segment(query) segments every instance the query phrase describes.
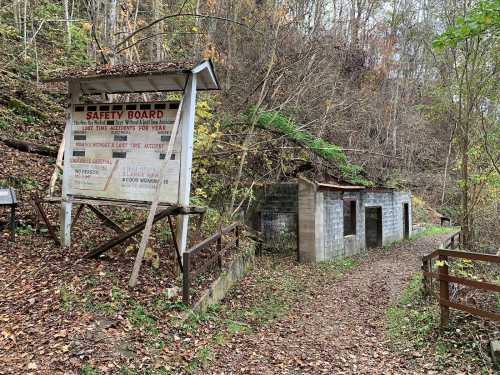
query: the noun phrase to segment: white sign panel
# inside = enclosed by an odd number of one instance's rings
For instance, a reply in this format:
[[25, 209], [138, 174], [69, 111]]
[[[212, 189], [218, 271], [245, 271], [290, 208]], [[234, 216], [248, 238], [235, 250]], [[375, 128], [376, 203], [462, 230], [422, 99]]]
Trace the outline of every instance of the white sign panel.
[[[102, 104], [72, 105], [72, 120], [71, 138], [68, 143], [70, 159], [64, 172], [69, 174], [67, 194], [79, 196], [117, 199], [137, 201], [152, 201], [161, 166], [165, 161], [165, 157], [179, 103], [175, 102], [150, 103]], [[177, 203], [178, 197], [181, 151], [181, 130], [179, 127], [171, 158], [168, 162], [167, 175], [162, 184], [160, 202]]]

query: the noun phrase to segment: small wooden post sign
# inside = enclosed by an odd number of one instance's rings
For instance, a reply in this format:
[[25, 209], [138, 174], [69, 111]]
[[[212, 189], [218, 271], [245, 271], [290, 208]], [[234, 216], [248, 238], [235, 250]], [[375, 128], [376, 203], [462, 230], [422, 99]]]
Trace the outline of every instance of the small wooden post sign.
[[10, 221], [11, 237], [11, 241], [15, 241], [15, 233], [16, 229], [15, 218], [15, 211], [17, 204], [17, 200], [15, 190], [11, 188], [6, 189], [0, 189], [0, 207], [5, 206], [10, 208]]

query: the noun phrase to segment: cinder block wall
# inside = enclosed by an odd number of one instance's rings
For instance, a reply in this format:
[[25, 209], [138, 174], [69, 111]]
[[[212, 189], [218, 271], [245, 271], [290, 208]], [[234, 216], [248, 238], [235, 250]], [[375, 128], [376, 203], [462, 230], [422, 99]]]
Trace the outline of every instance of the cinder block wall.
[[298, 218], [298, 238], [299, 260], [301, 262], [313, 262], [317, 261], [316, 249], [317, 247], [316, 219], [316, 197], [317, 197], [315, 185], [300, 181], [298, 185], [298, 209], [299, 213]]
[[[411, 236], [412, 218], [411, 193], [405, 192], [379, 191], [345, 192], [330, 190], [318, 190], [315, 184], [301, 180], [297, 183], [286, 183], [262, 186], [255, 190], [255, 200], [246, 216], [248, 222], [257, 229], [262, 231], [269, 244], [285, 246], [277, 240], [288, 241], [288, 247], [299, 247], [299, 259], [303, 262], [314, 262], [333, 259], [358, 254], [366, 250], [365, 225], [365, 207], [382, 207], [382, 240], [383, 246], [404, 237], [403, 218], [403, 203], [409, 203], [409, 228]], [[343, 208], [344, 198], [354, 198], [356, 202], [356, 231], [354, 235], [344, 236]]]
[[[375, 192], [366, 191], [360, 192], [343, 192], [327, 190], [317, 191], [315, 185], [300, 181], [298, 193], [299, 209], [299, 259], [304, 262], [316, 262], [354, 255], [366, 251], [365, 224], [365, 207], [382, 207], [382, 240], [383, 246], [404, 237], [403, 219], [403, 203], [409, 203], [409, 220], [410, 236], [412, 223], [411, 218], [411, 194], [404, 192], [383, 191]], [[344, 236], [343, 208], [344, 198], [354, 198], [356, 202], [356, 234]]]
[[[382, 207], [382, 241], [383, 245], [402, 239], [404, 235], [403, 220], [403, 203], [409, 203], [409, 226], [410, 234], [411, 236], [412, 218], [411, 193], [407, 192], [362, 192], [362, 213], [363, 217], [362, 221], [364, 227], [364, 216], [366, 207]], [[363, 227], [363, 233], [365, 232]]]
[[324, 230], [322, 238], [323, 244], [322, 259], [331, 259], [344, 256], [343, 222], [343, 207], [341, 197], [341, 192], [325, 191], [317, 194], [323, 194], [324, 198], [323, 203], [323, 210]]
[[278, 184], [260, 186], [254, 189], [254, 198], [248, 210], [245, 215], [245, 219], [248, 225], [263, 233], [264, 238], [269, 242], [276, 241], [280, 241], [280, 246], [296, 247], [297, 219], [298, 195], [298, 187], [296, 183], [282, 183]]
[[[356, 192], [350, 193], [346, 193], [331, 191], [325, 191], [321, 193], [325, 196], [323, 201], [324, 219], [324, 227], [323, 236], [324, 250], [323, 259], [327, 260], [357, 254], [364, 249], [364, 214], [361, 208], [361, 194]], [[356, 233], [348, 236], [344, 236], [343, 206], [344, 198], [352, 198], [356, 199]]]

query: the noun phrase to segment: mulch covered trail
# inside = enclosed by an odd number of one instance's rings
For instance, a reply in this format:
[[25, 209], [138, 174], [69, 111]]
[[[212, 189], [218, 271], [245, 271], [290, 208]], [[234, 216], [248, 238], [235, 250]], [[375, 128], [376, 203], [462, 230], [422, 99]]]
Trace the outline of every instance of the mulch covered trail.
[[342, 277], [328, 285], [320, 285], [310, 288], [306, 298], [292, 308], [287, 317], [260, 329], [254, 334], [235, 337], [232, 342], [219, 348], [215, 362], [210, 370], [202, 373], [223, 374], [377, 374], [428, 373], [419, 363], [423, 358], [410, 359], [402, 357], [391, 350], [387, 335], [386, 320], [386, 310], [397, 298], [421, 264], [420, 257], [435, 248], [445, 238], [443, 236], [421, 238], [411, 242], [404, 242], [389, 251], [379, 250], [371, 251], [369, 255], [361, 260], [361, 264]]

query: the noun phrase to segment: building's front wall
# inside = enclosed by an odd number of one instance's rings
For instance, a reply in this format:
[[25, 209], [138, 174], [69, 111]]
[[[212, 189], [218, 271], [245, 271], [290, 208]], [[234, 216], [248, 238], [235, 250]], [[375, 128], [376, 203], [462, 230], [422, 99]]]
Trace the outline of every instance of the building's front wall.
[[[404, 237], [403, 212], [403, 203], [408, 203], [409, 211], [408, 223], [410, 232], [412, 224], [411, 219], [411, 194], [406, 192], [381, 191], [345, 192], [326, 190], [312, 191], [312, 185], [299, 183], [299, 257], [301, 261], [323, 261], [358, 254], [366, 250], [365, 208], [370, 207], [381, 207], [382, 217], [382, 244], [386, 245]], [[344, 236], [344, 229], [343, 206], [344, 202], [350, 199], [356, 200], [356, 229], [355, 234]], [[307, 223], [307, 227], [302, 226]]]
[[366, 207], [382, 207], [382, 241], [383, 245], [386, 245], [403, 238], [404, 234], [403, 221], [403, 203], [408, 203], [409, 207], [409, 222], [410, 234], [411, 236], [412, 216], [411, 193], [407, 192], [364, 192], [362, 195], [362, 203], [363, 207], [362, 214], [362, 221], [365, 222], [364, 216]]
[[[322, 258], [325, 260], [354, 255], [364, 249], [364, 223], [361, 202], [361, 193], [357, 192], [353, 193], [345, 193], [333, 191], [321, 191], [316, 194], [321, 194], [325, 197], [323, 201], [324, 203], [323, 209], [324, 227], [322, 233], [324, 253]], [[343, 209], [344, 199], [355, 199], [356, 203], [356, 227], [355, 234], [344, 236], [344, 226]]]
[[[409, 228], [411, 232], [412, 218], [411, 194], [406, 192], [378, 191], [345, 192], [332, 190], [318, 190], [315, 184], [305, 181], [301, 181], [297, 184], [278, 184], [262, 188], [256, 192], [255, 203], [247, 213], [248, 223], [263, 232], [268, 247], [282, 247], [285, 240], [289, 243], [288, 248], [298, 247], [298, 255], [301, 262], [314, 262], [350, 256], [366, 251], [366, 244], [365, 211], [367, 207], [381, 207], [382, 213], [382, 246], [404, 238], [403, 213], [403, 203], [408, 203], [409, 209]], [[345, 200], [356, 200], [356, 227], [355, 234], [344, 236], [344, 228], [343, 205]]]
[[254, 189], [254, 199], [245, 214], [245, 220], [247, 224], [262, 233], [267, 246], [274, 246], [282, 248], [296, 248], [297, 244], [296, 240], [297, 226], [298, 190], [298, 185], [293, 182], [260, 186]]

